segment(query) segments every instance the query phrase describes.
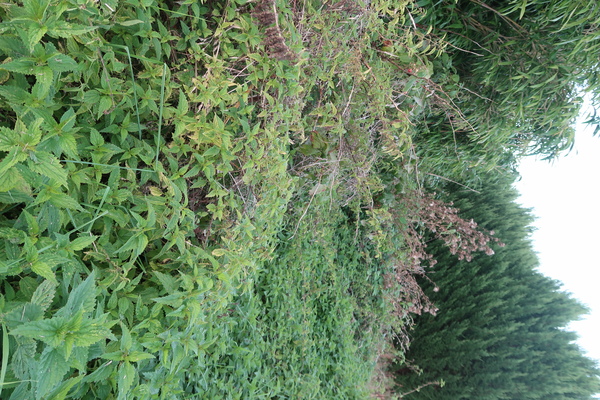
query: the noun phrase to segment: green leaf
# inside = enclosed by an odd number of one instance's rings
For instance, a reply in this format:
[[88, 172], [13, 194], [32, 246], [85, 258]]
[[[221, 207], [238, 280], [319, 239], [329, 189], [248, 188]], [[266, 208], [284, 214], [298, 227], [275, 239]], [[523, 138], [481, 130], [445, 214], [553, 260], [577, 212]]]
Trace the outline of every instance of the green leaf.
[[[67, 172], [60, 164], [57, 158], [49, 153], [39, 151], [34, 154], [35, 160], [29, 160], [28, 165], [31, 170], [54, 180], [63, 186], [67, 186]], [[59, 199], [58, 204], [62, 203]]]
[[128, 399], [129, 395], [129, 391], [135, 377], [135, 369], [133, 365], [128, 361], [124, 361], [118, 368], [118, 378], [117, 382], [118, 388], [118, 400], [124, 400]]
[[68, 371], [69, 367], [60, 349], [46, 347], [40, 357], [37, 374], [36, 399], [41, 399], [56, 387]]
[[25, 209], [20, 215], [24, 216], [28, 226], [28, 232], [29, 236], [37, 236], [40, 232], [39, 226], [36, 219], [28, 212]]
[[50, 393], [46, 397], [46, 399], [51, 400], [64, 400], [72, 387], [79, 383], [84, 377], [84, 375], [78, 375], [80, 376], [70, 378], [63, 382]]
[[48, 64], [51, 69], [56, 72], [77, 71], [79, 67], [76, 61], [72, 58], [64, 54], [58, 53], [48, 59]]
[[167, 292], [167, 293], [172, 294], [174, 293], [178, 290], [180, 285], [177, 281], [177, 279], [170, 275], [157, 271], [153, 271], [154, 275], [156, 276]]
[[99, 27], [93, 26], [86, 26], [77, 24], [73, 24], [62, 21], [58, 21], [50, 27], [48, 31], [48, 35], [55, 37], [66, 38], [70, 38], [75, 36], [79, 36], [95, 30]]
[[0, 127], [0, 151], [9, 151], [13, 150], [14, 146], [18, 146], [19, 141], [18, 140], [18, 134], [14, 130], [4, 127]]
[[67, 303], [56, 315], [66, 316], [71, 315], [82, 309], [86, 313], [91, 313], [95, 309], [96, 301], [97, 289], [95, 285], [95, 271], [93, 271], [87, 278], [73, 289], [71, 291], [68, 298]]
[[64, 334], [63, 330], [67, 325], [67, 318], [54, 317], [51, 319], [47, 319], [27, 322], [18, 326], [10, 331], [12, 335], [22, 336], [42, 341], [52, 347], [58, 347], [64, 340]]
[[130, 20], [118, 22], [117, 24], [124, 26], [130, 26], [142, 23], [144, 22], [141, 20], [137, 20], [137, 19], [135, 20]]
[[4, 97], [9, 103], [22, 104], [27, 103], [32, 97], [30, 93], [20, 87], [16, 86], [8, 85], [0, 86], [0, 95]]
[[0, 192], [0, 202], [6, 204], [25, 203], [33, 202], [33, 198], [27, 194], [20, 191], [10, 190], [6, 192]]
[[56, 283], [49, 280], [45, 280], [37, 287], [31, 298], [31, 303], [39, 305], [42, 309], [45, 312], [49, 307], [51, 305], [55, 295], [56, 289]]
[[120, 349], [125, 353], [127, 353], [131, 348], [133, 343], [130, 331], [129, 330], [125, 324], [121, 323], [120, 324], [122, 332], [120, 343]]
[[39, 43], [47, 31], [47, 26], [43, 25], [38, 22], [27, 24], [27, 27], [18, 31], [20, 36], [28, 47], [29, 51], [33, 51], [35, 45]]
[[138, 362], [143, 360], [150, 359], [154, 358], [155, 357], [151, 354], [139, 351], [133, 351], [128, 353], [127, 360], [131, 362]]
[[33, 262], [31, 266], [30, 266], [32, 271], [38, 275], [39, 275], [57, 284], [58, 283], [56, 279], [56, 277], [50, 266], [44, 262], [38, 260], [38, 261]]
[[85, 235], [86, 236], [81, 236], [72, 241], [68, 246], [70, 250], [74, 251], [78, 251], [83, 249], [87, 247], [93, 243], [97, 238], [97, 236], [93, 236]]
[[7, 62], [0, 65], [0, 69], [3, 69], [12, 72], [20, 73], [26, 75], [36, 75], [36, 62], [34, 58], [28, 57], [24, 57], [18, 59]]
[[42, 67], [37, 69], [35, 73], [36, 79], [36, 83], [32, 89], [32, 95], [36, 97], [37, 99], [42, 100], [48, 95], [52, 86], [54, 74], [51, 68], [47, 67]]
[[[7, 192], [13, 189], [19, 185], [23, 183], [23, 177], [16, 168], [11, 168], [4, 172], [5, 173], [0, 173], [0, 192]], [[3, 202], [1, 198], [0, 202]]]
[[11, 168], [19, 162], [24, 160], [27, 158], [26, 154], [15, 148], [9, 152], [0, 163], [0, 177], [5, 173]]

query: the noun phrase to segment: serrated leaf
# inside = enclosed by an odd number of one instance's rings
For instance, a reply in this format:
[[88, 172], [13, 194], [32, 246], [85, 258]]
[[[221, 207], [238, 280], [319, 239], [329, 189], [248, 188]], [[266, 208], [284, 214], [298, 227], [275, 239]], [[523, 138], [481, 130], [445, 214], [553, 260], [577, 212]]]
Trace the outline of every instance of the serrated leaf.
[[52, 25], [48, 32], [49, 36], [55, 36], [63, 38], [68, 38], [81, 35], [93, 31], [98, 28], [94, 26], [88, 26], [68, 23], [64, 21], [58, 21]]
[[26, 75], [34, 75], [36, 72], [36, 62], [34, 58], [27, 57], [23, 57], [15, 60], [0, 64], [0, 68], [9, 71], [19, 73]]
[[108, 328], [102, 325], [102, 321], [95, 319], [84, 319], [77, 330], [72, 333], [73, 344], [76, 346], [80, 346], [87, 347], [101, 340], [111, 337], [112, 333]]
[[52, 86], [54, 74], [51, 68], [47, 67], [36, 68], [35, 74], [36, 78], [36, 82], [32, 89], [32, 95], [36, 97], [37, 99], [42, 100], [48, 95]]
[[37, 221], [30, 213], [25, 210], [24, 209], [20, 215], [24, 216], [28, 227], [28, 232], [29, 236], [36, 236], [38, 235], [40, 230]]
[[51, 282], [58, 283], [56, 277], [50, 266], [44, 262], [38, 260], [38, 261], [33, 262], [30, 267], [32, 271], [38, 275], [43, 277], [48, 280], [53, 281]]
[[23, 177], [16, 168], [10, 168], [3, 173], [0, 173], [0, 192], [7, 192], [19, 186], [23, 181]]
[[[46, 198], [45, 196], [43, 201], [49, 201], [53, 205], [60, 209], [83, 210], [80, 204], [74, 199], [68, 195], [64, 193], [50, 192]], [[37, 200], [36, 203], [40, 203]]]
[[30, 93], [20, 87], [11, 85], [4, 85], [0, 87], [0, 95], [4, 97], [9, 103], [23, 104], [29, 101], [32, 97]]
[[24, 323], [11, 330], [11, 334], [30, 338], [42, 341], [52, 347], [58, 347], [64, 340], [65, 331], [63, 332], [64, 328], [67, 327], [67, 318], [54, 317], [50, 319], [41, 320]]
[[17, 244], [23, 244], [27, 236], [26, 233], [18, 229], [2, 227], [0, 230], [0, 238], [6, 239], [10, 241], [10, 243]]
[[115, 367], [115, 363], [111, 360], [98, 367], [95, 371], [88, 375], [84, 377], [84, 382], [99, 382], [107, 379], [113, 372]]
[[98, 117], [99, 119], [102, 115], [113, 107], [113, 101], [111, 97], [107, 96], [102, 96], [100, 99], [98, 113]]
[[0, 163], [0, 177], [7, 172], [7, 171], [18, 163], [26, 159], [27, 158], [26, 154], [21, 152], [20, 149], [13, 148], [4, 158]]
[[28, 203], [34, 201], [33, 197], [32, 197], [25, 193], [21, 191], [14, 190], [10, 190], [6, 192], [0, 192], [0, 203], [10, 204], [21, 203]]
[[54, 180], [63, 186], [67, 186], [67, 172], [62, 166], [56, 157], [49, 153], [39, 151], [35, 153], [35, 160], [29, 160], [28, 165], [31, 170]]
[[118, 388], [118, 400], [126, 400], [129, 394], [129, 390], [132, 384], [135, 377], [135, 369], [133, 365], [128, 361], [124, 361], [119, 367], [118, 372], [118, 378], [117, 382]]
[[90, 346], [80, 346], [73, 349], [70, 356], [68, 360], [70, 367], [77, 369], [80, 371], [86, 371], [88, 362], [90, 359], [95, 357], [90, 357]]
[[42, 398], [56, 387], [68, 371], [69, 367], [61, 351], [58, 349], [47, 347], [41, 354], [38, 366], [36, 394], [37, 400]]
[[125, 324], [121, 323], [120, 325], [121, 327], [122, 333], [120, 341], [120, 349], [125, 353], [126, 353], [130, 350], [133, 343], [130, 331], [129, 330]]
[[95, 309], [97, 290], [95, 286], [95, 270], [82, 282], [70, 292], [66, 305], [57, 312], [57, 315], [66, 316], [72, 315], [81, 310], [85, 313], [91, 313]]
[[135, 19], [136, 20], [130, 20], [118, 22], [119, 25], [126, 26], [126, 27], [138, 24], [143, 23], [143, 22], [144, 21]]
[[87, 247], [93, 243], [97, 238], [97, 236], [92, 236], [86, 235], [88, 236], [82, 236], [77, 238], [71, 242], [70, 243], [68, 247], [73, 251], [78, 251], [83, 249]]
[[46, 399], [51, 400], [64, 400], [71, 389], [71, 388], [77, 384], [83, 379], [84, 375], [78, 375], [80, 376], [70, 378], [64, 381], [50, 393], [46, 397]]
[[179, 284], [177, 281], [177, 279], [170, 275], [157, 271], [153, 271], [154, 275], [156, 276], [167, 292], [167, 293], [172, 294], [176, 292], [179, 288]]
[[11, 363], [11, 367], [17, 378], [22, 380], [29, 379], [31, 376], [32, 369], [37, 368], [35, 357], [37, 346], [36, 341], [30, 338], [20, 337], [15, 340], [17, 345], [12, 356]]
[[96, 130], [92, 129], [90, 133], [90, 141], [93, 146], [100, 146], [104, 144], [105, 143], [104, 139], [100, 133]]
[[21, 39], [16, 36], [12, 36], [5, 32], [0, 36], [0, 50], [4, 51], [7, 54], [26, 54], [27, 50], [23, 43]]
[[143, 360], [150, 359], [154, 358], [155, 357], [151, 354], [139, 351], [133, 351], [129, 353], [128, 352], [127, 360], [131, 362], [138, 362]]
[[64, 54], [58, 53], [48, 59], [48, 64], [51, 69], [56, 72], [76, 71], [79, 67], [76, 61], [72, 58]]
[[35, 45], [39, 43], [47, 31], [47, 26], [43, 25], [38, 22], [33, 22], [35, 23], [28, 24], [27, 28], [18, 30], [18, 32], [30, 51], [33, 51]]
[[22, 305], [13, 309], [9, 312], [5, 314], [4, 319], [7, 325], [11, 330], [11, 335], [13, 329], [23, 324], [28, 322], [40, 320], [43, 316], [43, 310], [39, 305], [30, 303], [26, 303]]
[[45, 312], [49, 307], [51, 305], [55, 295], [56, 289], [56, 283], [49, 280], [45, 280], [37, 287], [31, 298], [31, 303], [39, 305], [42, 309]]
[[18, 134], [14, 130], [4, 127], [0, 127], [0, 151], [8, 151], [12, 150], [14, 146], [18, 146]]

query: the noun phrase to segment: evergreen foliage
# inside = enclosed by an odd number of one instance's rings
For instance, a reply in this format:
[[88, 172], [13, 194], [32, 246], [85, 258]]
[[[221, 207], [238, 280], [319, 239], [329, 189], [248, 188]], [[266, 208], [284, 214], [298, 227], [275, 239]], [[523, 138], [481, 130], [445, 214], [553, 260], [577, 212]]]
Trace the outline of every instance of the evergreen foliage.
[[[430, 243], [429, 250], [439, 260], [430, 276], [440, 290], [435, 292], [428, 282], [423, 282], [424, 290], [439, 309], [438, 316], [423, 315], [416, 318], [410, 350], [407, 355], [408, 364], [398, 366], [398, 383], [404, 388], [416, 387], [428, 382], [443, 380], [446, 384], [443, 388], [428, 386], [409, 395], [415, 399], [588, 399], [600, 390], [600, 372], [591, 360], [583, 356], [581, 351], [573, 342], [576, 338], [575, 334], [564, 329], [570, 321], [575, 320], [587, 310], [569, 295], [561, 291], [558, 283], [537, 272], [538, 260], [529, 241], [531, 215], [515, 203], [517, 193], [511, 186], [511, 178], [485, 184], [479, 194], [454, 185], [448, 187], [448, 196], [463, 212], [463, 217], [476, 219], [485, 229], [494, 230], [506, 247], [496, 247], [494, 256], [476, 255], [471, 262], [458, 261], [439, 242]], [[415, 373], [416, 365], [423, 371], [419, 374]]]

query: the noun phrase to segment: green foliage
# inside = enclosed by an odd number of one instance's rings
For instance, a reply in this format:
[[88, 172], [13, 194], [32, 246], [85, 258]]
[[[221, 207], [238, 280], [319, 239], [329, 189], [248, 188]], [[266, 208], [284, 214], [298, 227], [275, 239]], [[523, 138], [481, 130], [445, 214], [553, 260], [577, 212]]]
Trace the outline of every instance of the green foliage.
[[488, 229], [493, 229], [507, 247], [496, 247], [494, 256], [475, 256], [472, 262], [456, 261], [440, 243], [432, 243], [429, 247], [439, 261], [431, 276], [440, 291], [433, 290], [429, 283], [424, 282], [424, 290], [440, 310], [436, 318], [426, 315], [416, 318], [411, 347], [406, 356], [410, 362], [397, 366], [397, 382], [405, 387], [417, 387], [424, 383], [442, 380], [446, 383], [444, 389], [428, 386], [410, 395], [416, 399], [461, 399], [465, 398], [498, 399], [524, 398], [531, 399], [573, 399], [590, 398], [600, 390], [600, 373], [594, 362], [584, 356], [574, 341], [577, 335], [566, 330], [566, 326], [586, 311], [582, 305], [560, 290], [559, 284], [537, 272], [538, 260], [528, 239], [532, 217], [514, 202], [517, 195], [511, 185], [513, 180], [505, 179], [483, 187], [480, 194], [464, 190], [455, 185], [451, 187], [449, 196], [463, 211], [463, 215], [477, 219]]
[[[387, 279], [408, 256], [407, 227], [418, 212], [405, 196], [420, 191], [423, 180], [476, 178], [484, 168], [509, 167], [515, 158], [501, 150], [483, 158], [481, 153], [523, 145], [510, 134], [484, 137], [474, 128], [453, 152], [448, 153], [448, 120], [454, 130], [478, 125], [485, 116], [468, 106], [472, 80], [462, 73], [454, 42], [421, 23], [438, 12], [418, 13], [412, 1], [330, 2], [234, 1], [144, 1], [34, 0], [4, 2], [0, 7], [0, 259], [0, 323], [3, 329], [0, 392], [7, 399], [366, 398], [372, 390], [369, 381], [386, 336], [406, 329], [411, 302], [406, 297], [408, 281], [392, 283]], [[542, 152], [564, 140], [552, 137]], [[592, 36], [586, 36], [584, 49], [595, 47]], [[509, 86], [501, 96], [514, 95]]]

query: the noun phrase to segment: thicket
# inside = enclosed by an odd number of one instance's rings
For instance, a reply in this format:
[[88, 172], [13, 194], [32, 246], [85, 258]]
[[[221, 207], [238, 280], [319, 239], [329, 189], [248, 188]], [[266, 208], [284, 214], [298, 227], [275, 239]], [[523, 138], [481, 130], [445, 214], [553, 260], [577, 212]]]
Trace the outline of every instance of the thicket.
[[[486, 118], [488, 108], [469, 108], [473, 100], [492, 97], [462, 70], [471, 64], [455, 41], [440, 24], [442, 11], [424, 2], [375, 0], [365, 4], [354, 1], [158, 1], [31, 0], [3, 2], [0, 6], [0, 317], [2, 328], [1, 397], [10, 399], [359, 398], [382, 396], [393, 387], [384, 366], [392, 359], [403, 360], [412, 314], [435, 310], [415, 278], [427, 279], [427, 267], [435, 261], [424, 240], [429, 230], [459, 256], [470, 258], [473, 251], [490, 252], [494, 237], [432, 193], [448, 179], [477, 186], [481, 171], [513, 168], [515, 148], [551, 155], [570, 141], [569, 119], [549, 136], [534, 130], [526, 140], [488, 130], [500, 121]], [[564, 23], [570, 39], [593, 46], [596, 30]], [[546, 110], [563, 110], [562, 98], [547, 96]], [[537, 115], [540, 107], [523, 107], [521, 125]], [[515, 93], [505, 89], [489, 101], [496, 107]], [[592, 82], [593, 64], [588, 59], [579, 82]], [[481, 16], [506, 22], [496, 10]]]
[[493, 245], [495, 252], [494, 256], [475, 255], [471, 262], [459, 261], [438, 241], [431, 242], [429, 250], [439, 262], [429, 276], [435, 283], [435, 287], [428, 281], [420, 282], [430, 300], [440, 308], [436, 317], [426, 314], [416, 317], [414, 328], [410, 333], [411, 345], [404, 364], [396, 366], [397, 383], [406, 391], [416, 387], [422, 387], [421, 391], [410, 394], [410, 399], [581, 399], [590, 398], [600, 391], [599, 369], [592, 360], [586, 358], [575, 342], [577, 335], [564, 329], [569, 322], [578, 319], [587, 309], [560, 289], [560, 284], [536, 271], [539, 264], [529, 238], [533, 219], [529, 212], [515, 203], [519, 193], [511, 186], [513, 179], [505, 178], [483, 186], [478, 194], [450, 184], [445, 197], [462, 210], [461, 216], [481, 221], [485, 228], [496, 230], [496, 236], [506, 243], [505, 248]]

